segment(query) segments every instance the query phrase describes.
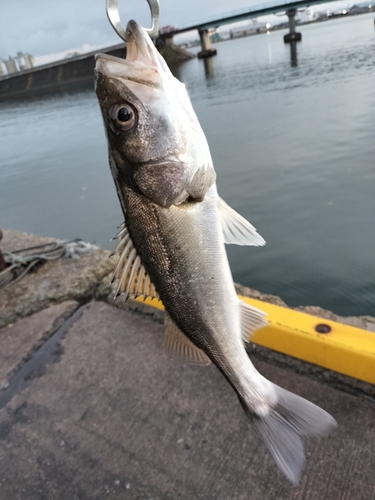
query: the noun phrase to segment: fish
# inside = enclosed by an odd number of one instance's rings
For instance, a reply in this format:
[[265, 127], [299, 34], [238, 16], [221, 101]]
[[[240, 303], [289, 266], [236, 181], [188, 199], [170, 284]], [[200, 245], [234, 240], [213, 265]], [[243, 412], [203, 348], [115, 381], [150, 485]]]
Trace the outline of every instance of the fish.
[[298, 482], [305, 464], [304, 441], [306, 437], [324, 435], [336, 426], [334, 418], [323, 409], [269, 381], [256, 370], [246, 351], [246, 345], [252, 333], [267, 324], [265, 313], [247, 304], [237, 296], [224, 244], [261, 246], [266, 243], [253, 226], [220, 198], [216, 185], [216, 175], [208, 144], [184, 84], [175, 78], [143, 27], [132, 20], [126, 26], [126, 59], [104, 54], [96, 54], [95, 88], [103, 119], [108, 145], [110, 167], [125, 220], [119, 229], [117, 247], [118, 261], [114, 276], [117, 281], [116, 294], [121, 293], [125, 298], [142, 296], [160, 299], [165, 307], [164, 343], [169, 354], [198, 365], [214, 364], [233, 388], [249, 420], [266, 445], [282, 472], [294, 485]]

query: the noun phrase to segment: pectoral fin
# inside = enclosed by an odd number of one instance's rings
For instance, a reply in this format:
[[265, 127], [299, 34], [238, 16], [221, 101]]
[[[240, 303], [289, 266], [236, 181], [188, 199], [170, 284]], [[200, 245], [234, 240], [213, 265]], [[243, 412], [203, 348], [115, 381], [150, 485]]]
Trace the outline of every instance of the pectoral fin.
[[115, 297], [120, 294], [125, 294], [125, 300], [132, 296], [135, 297], [142, 296], [145, 298], [149, 297], [154, 298], [158, 298], [157, 292], [149, 278], [140, 258], [137, 254], [125, 224], [120, 225], [121, 229], [114, 238], [120, 239], [118, 244], [112, 255], [119, 254], [119, 259], [113, 275], [112, 280], [118, 279], [118, 282], [115, 293]]
[[186, 363], [197, 365], [209, 365], [211, 362], [204, 352], [193, 344], [177, 326], [167, 313], [165, 313], [165, 318], [164, 343], [168, 353], [172, 357], [177, 358]]
[[252, 334], [257, 330], [267, 325], [268, 323], [265, 319], [266, 314], [262, 311], [245, 303], [244, 301], [240, 300], [241, 324], [243, 342], [248, 343]]
[[195, 173], [187, 188], [188, 193], [193, 200], [203, 200], [207, 192], [212, 186], [216, 179], [216, 175], [215, 171], [212, 167], [208, 166], [201, 166]]
[[225, 243], [230, 244], [258, 246], [263, 246], [266, 242], [257, 232], [255, 228], [244, 218], [234, 210], [223, 200], [219, 197], [219, 210], [224, 238]]

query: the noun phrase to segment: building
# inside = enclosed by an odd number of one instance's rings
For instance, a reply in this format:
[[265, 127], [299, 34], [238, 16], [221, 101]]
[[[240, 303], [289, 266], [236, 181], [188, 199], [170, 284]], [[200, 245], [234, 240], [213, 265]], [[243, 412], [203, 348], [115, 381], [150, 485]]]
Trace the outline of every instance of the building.
[[19, 71], [23, 71], [24, 70], [29, 69], [35, 66], [35, 60], [33, 56], [29, 54], [20, 52], [17, 52], [17, 56], [15, 58]]
[[349, 10], [349, 13], [352, 15], [362, 14], [364, 13], [371, 12], [373, 11], [375, 6], [371, 5], [373, 4], [362, 3], [360, 4], [356, 4], [352, 6]]
[[257, 20], [253, 20], [252, 22], [242, 26], [239, 26], [230, 30], [230, 38], [239, 38], [241, 37], [253, 35], [259, 33], [263, 33], [267, 31], [267, 24], [263, 22], [259, 23]]
[[298, 19], [301, 24], [309, 23], [315, 21], [318, 17], [318, 15], [311, 9], [306, 9], [302, 11], [299, 11], [298, 14]]
[[27, 53], [17, 52], [17, 54], [14, 58], [10, 56], [7, 60], [0, 59], [0, 77], [5, 75], [9, 75], [14, 73], [32, 68], [35, 66], [35, 60], [33, 56]]
[[18, 70], [18, 68], [15, 59], [14, 59], [10, 56], [9, 55], [9, 59], [4, 61], [7, 72], [7, 74], [11, 74], [17, 72]]
[[209, 30], [210, 41], [213, 43], [221, 41], [221, 37], [218, 31], [218, 28], [214, 28], [214, 29]]

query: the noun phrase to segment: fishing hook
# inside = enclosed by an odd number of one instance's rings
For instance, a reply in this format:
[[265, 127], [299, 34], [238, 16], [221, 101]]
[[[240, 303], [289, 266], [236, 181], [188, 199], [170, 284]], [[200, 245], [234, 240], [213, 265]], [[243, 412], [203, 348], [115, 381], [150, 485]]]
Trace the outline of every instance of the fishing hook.
[[[106, 6], [107, 14], [108, 18], [114, 29], [121, 38], [126, 42], [126, 30], [123, 29], [120, 18], [118, 10], [118, 0], [106, 0]], [[160, 18], [159, 0], [147, 0], [151, 11], [152, 25], [151, 29], [145, 29], [150, 37], [156, 37], [159, 32], [159, 16]]]

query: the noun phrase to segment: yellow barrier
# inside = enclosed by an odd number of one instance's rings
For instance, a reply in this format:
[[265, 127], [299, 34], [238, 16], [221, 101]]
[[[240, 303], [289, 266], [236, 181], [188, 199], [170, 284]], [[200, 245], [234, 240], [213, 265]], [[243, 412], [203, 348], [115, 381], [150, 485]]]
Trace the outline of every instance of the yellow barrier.
[[[245, 302], [264, 311], [267, 315], [269, 325], [255, 332], [250, 341], [282, 353], [337, 372], [374, 384], [375, 380], [375, 333], [335, 322], [246, 297], [240, 296]], [[159, 309], [163, 309], [162, 302], [155, 300], [146, 299], [145, 303]], [[319, 330], [327, 333], [318, 333]]]

